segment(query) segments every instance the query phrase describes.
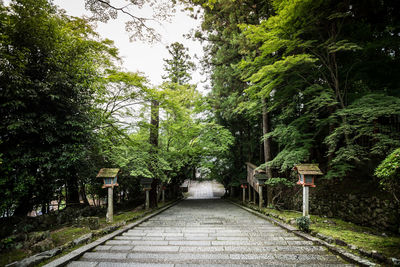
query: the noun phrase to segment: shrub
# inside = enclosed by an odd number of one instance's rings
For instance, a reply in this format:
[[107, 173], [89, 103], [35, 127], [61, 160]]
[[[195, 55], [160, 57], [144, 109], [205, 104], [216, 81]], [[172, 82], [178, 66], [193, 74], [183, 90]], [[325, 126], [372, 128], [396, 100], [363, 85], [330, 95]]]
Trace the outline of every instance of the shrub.
[[310, 232], [310, 224], [311, 222], [309, 218], [305, 216], [301, 216], [303, 217], [298, 217], [296, 220], [297, 225], [300, 230], [307, 233]]
[[391, 154], [387, 156], [375, 170], [375, 174], [379, 179], [380, 186], [386, 191], [392, 194], [396, 202], [400, 204], [400, 148], [398, 148], [391, 153]]

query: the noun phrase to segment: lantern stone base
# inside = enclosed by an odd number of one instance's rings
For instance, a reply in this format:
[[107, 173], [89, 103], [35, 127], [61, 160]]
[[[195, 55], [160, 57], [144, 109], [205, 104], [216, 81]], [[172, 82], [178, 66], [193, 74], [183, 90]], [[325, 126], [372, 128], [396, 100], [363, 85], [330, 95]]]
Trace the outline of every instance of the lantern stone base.
[[145, 189], [146, 198], [145, 201], [145, 210], [148, 210], [150, 206], [149, 194], [150, 190], [151, 189]]
[[309, 217], [309, 187], [307, 186], [303, 186], [303, 216], [308, 217]]
[[108, 207], [106, 217], [106, 222], [108, 223], [112, 223], [113, 221], [113, 189], [112, 187], [108, 187]]

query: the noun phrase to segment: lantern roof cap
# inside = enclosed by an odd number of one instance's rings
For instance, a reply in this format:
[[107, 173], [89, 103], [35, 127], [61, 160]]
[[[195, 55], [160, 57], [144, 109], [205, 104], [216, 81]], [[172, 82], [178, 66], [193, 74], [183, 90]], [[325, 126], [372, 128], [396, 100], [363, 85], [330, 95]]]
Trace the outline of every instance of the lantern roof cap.
[[292, 169], [295, 170], [299, 173], [305, 175], [323, 175], [322, 171], [319, 169], [318, 164], [298, 164]]
[[101, 168], [99, 172], [96, 177], [101, 178], [112, 178], [116, 177], [120, 170], [119, 168]]

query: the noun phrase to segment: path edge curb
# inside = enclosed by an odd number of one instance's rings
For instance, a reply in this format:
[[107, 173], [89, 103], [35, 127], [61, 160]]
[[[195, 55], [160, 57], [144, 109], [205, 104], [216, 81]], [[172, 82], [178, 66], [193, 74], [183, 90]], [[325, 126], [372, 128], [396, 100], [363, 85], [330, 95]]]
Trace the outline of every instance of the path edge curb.
[[290, 225], [283, 223], [272, 218], [247, 207], [241, 205], [230, 200], [226, 200], [234, 205], [247, 211], [257, 216], [267, 220], [280, 227], [290, 232], [307, 240], [321, 245], [326, 247], [329, 251], [354, 264], [362, 266], [376, 266], [378, 265], [368, 260], [356, 255], [349, 252], [341, 248], [339, 248], [320, 239], [310, 235], [302, 232], [296, 228]]
[[63, 256], [53, 261], [52, 261], [42, 267], [50, 267], [65, 266], [70, 262], [80, 257], [85, 253], [100, 245], [104, 244], [107, 241], [133, 228], [155, 216], [174, 206], [185, 199], [181, 198], [154, 212], [134, 222], [124, 226], [122, 229], [117, 230], [98, 239]]

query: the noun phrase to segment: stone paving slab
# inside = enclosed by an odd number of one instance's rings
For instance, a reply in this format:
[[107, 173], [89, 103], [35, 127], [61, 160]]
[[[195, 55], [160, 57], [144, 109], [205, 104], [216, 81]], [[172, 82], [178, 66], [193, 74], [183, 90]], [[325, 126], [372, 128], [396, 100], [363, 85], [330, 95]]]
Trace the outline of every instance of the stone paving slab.
[[85, 254], [77, 261], [73, 262], [68, 266], [208, 266], [296, 266], [348, 266], [345, 262], [336, 256], [328, 252], [324, 247], [303, 239], [295, 235], [224, 200], [212, 199], [203, 199], [199, 200], [186, 200], [113, 239]]

